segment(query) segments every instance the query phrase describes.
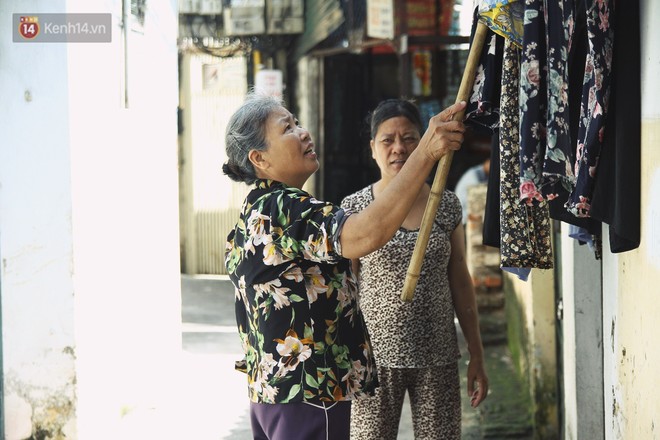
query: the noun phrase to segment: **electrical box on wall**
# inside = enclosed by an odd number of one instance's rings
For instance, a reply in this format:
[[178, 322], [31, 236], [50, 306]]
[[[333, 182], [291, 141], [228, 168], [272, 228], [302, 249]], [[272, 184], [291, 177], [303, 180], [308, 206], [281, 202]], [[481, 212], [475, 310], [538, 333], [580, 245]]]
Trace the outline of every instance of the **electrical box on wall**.
[[253, 35], [265, 33], [265, 0], [232, 0], [229, 6], [225, 7], [223, 14], [224, 26], [226, 35]]
[[222, 12], [222, 0], [179, 0], [179, 13], [182, 14], [205, 15], [220, 15]]
[[304, 6], [302, 0], [267, 0], [267, 5], [266, 9], [267, 13], [267, 30], [268, 34], [289, 34], [302, 33], [304, 30]]

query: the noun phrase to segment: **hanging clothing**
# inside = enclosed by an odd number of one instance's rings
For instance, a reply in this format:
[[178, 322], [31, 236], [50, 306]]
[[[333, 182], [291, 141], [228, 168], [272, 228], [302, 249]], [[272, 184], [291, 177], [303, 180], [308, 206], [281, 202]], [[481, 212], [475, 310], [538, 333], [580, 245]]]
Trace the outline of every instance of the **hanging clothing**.
[[495, 129], [491, 137], [490, 170], [488, 177], [486, 201], [484, 213], [482, 236], [482, 241], [484, 245], [498, 248], [500, 247], [500, 168], [499, 145], [499, 129]]
[[574, 186], [573, 160], [569, 128], [568, 83], [568, 72], [567, 65], [573, 22], [573, 0], [526, 0], [525, 5], [525, 17], [520, 75], [520, 198], [528, 204], [545, 200], [551, 200], [557, 197], [558, 185], [569, 191]]
[[[502, 52], [504, 39], [489, 29], [485, 38], [484, 45], [479, 61], [472, 91], [468, 100], [465, 115], [466, 122], [477, 127], [477, 129], [486, 129], [491, 132], [499, 125], [499, 103], [500, 99], [499, 88], [502, 65]], [[474, 38], [479, 15], [476, 8], [470, 39]]]
[[609, 225], [609, 239], [611, 251], [615, 253], [636, 249], [640, 244], [640, 218], [641, 204], [640, 199], [641, 177], [641, 90], [640, 85], [641, 65], [639, 17], [640, 11], [639, 0], [626, 0], [626, 4], [617, 9], [612, 25], [616, 28], [616, 37], [614, 41], [610, 100], [602, 151], [596, 176], [590, 214], [593, 218]]
[[516, 0], [483, 0], [479, 3], [478, 12], [481, 18], [488, 27], [494, 32], [513, 42], [518, 47], [522, 47], [524, 2]]
[[575, 170], [576, 180], [575, 187], [566, 206], [568, 210], [578, 217], [585, 217], [589, 216], [596, 172], [604, 138], [605, 124], [608, 109], [611, 78], [614, 34], [610, 21], [614, 0], [586, 0], [587, 10], [587, 23], [589, 43], [589, 52], [586, 60], [584, 82], [582, 96], [582, 105], [580, 111], [580, 127], [578, 135]]
[[549, 269], [553, 267], [550, 222], [547, 201], [541, 200], [532, 205], [528, 205], [520, 200], [519, 193], [520, 158], [519, 129], [519, 94], [520, 52], [510, 40], [506, 40], [504, 49], [500, 110], [500, 219], [501, 234], [500, 241], [501, 265], [502, 269], [516, 274], [525, 280], [531, 268]]
[[[520, 197], [528, 203], [549, 202], [550, 217], [580, 228], [581, 234], [576, 239], [594, 243], [596, 258], [600, 257], [601, 221], [610, 225], [610, 247], [613, 252], [622, 252], [639, 247], [640, 215], [639, 189], [640, 182], [640, 73], [639, 0], [635, 0], [614, 12], [614, 0], [563, 0], [551, 3], [546, 0], [506, 1], [487, 0], [482, 2], [481, 17], [494, 31], [516, 44], [515, 24], [509, 20], [520, 15], [511, 11], [515, 5], [524, 6], [525, 25], [521, 39], [523, 48], [520, 78], [520, 134], [521, 138]], [[484, 217], [484, 243], [497, 246], [500, 236], [488, 236], [487, 231], [498, 230], [497, 222]], [[500, 181], [490, 181], [489, 192], [499, 187]], [[616, 114], [616, 107], [627, 109]], [[491, 160], [491, 167], [500, 162]], [[500, 30], [502, 23], [509, 28]], [[617, 39], [612, 38], [616, 27]]]
[[[500, 247], [500, 223], [499, 152], [499, 141], [498, 134], [500, 95], [504, 38], [489, 29], [479, 61], [478, 72], [474, 88], [467, 105], [465, 123], [476, 130], [487, 133], [491, 133], [491, 153], [490, 158], [491, 170], [489, 174], [483, 230], [483, 244], [494, 247]], [[471, 38], [473, 39], [479, 17], [478, 9], [475, 9]]]
[[[570, 73], [568, 81], [569, 94], [568, 98], [570, 139], [571, 139], [570, 152], [571, 157], [575, 158], [576, 142], [580, 123], [579, 110], [582, 99], [581, 95], [586, 57], [588, 50], [588, 42], [585, 5], [583, 1], [578, 1], [575, 6], [574, 15], [574, 28], [568, 58], [568, 69]], [[565, 206], [573, 187], [567, 189], [560, 185], [556, 187], [557, 197], [549, 200], [550, 218], [579, 227], [592, 236], [591, 241], [600, 243], [601, 223], [588, 217], [577, 217], [567, 210]]]

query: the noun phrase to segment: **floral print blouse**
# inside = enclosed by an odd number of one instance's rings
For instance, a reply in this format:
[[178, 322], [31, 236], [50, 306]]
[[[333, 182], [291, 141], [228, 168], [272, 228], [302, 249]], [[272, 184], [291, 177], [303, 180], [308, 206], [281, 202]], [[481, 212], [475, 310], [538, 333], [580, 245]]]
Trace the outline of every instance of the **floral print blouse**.
[[[569, 58], [574, 35], [577, 1], [573, 0], [550, 1], [544, 0], [525, 0], [523, 46], [520, 76], [520, 133], [521, 143], [520, 198], [530, 204], [537, 201], [556, 199], [561, 191], [568, 191], [570, 196], [565, 208], [577, 217], [588, 217], [596, 172], [604, 134], [604, 122], [608, 107], [611, 72], [613, 31], [609, 23], [614, 0], [585, 0], [589, 46], [584, 69], [572, 75], [584, 73], [583, 89], [579, 91], [569, 90]], [[570, 111], [580, 113], [578, 139], [570, 139]], [[569, 109], [570, 93], [582, 93], [581, 109]]]
[[228, 234], [225, 262], [230, 278], [235, 286], [235, 301], [237, 326], [245, 355], [244, 359], [236, 363], [236, 368], [247, 373], [249, 399], [256, 403], [325, 402], [353, 399], [371, 395], [377, 384], [375, 365], [370, 342], [362, 314], [357, 305], [357, 283], [349, 261], [341, 256], [339, 237], [344, 221], [351, 214], [330, 203], [318, 201], [305, 191], [270, 180], [258, 180], [255, 187], [247, 196], [234, 230]]
[[[612, 76], [614, 30], [611, 24], [615, 0], [562, 0], [558, 1], [538, 0], [486, 0], [479, 3], [478, 16], [493, 31], [505, 37], [509, 42], [521, 50], [519, 81], [520, 150], [519, 198], [529, 205], [547, 201], [565, 199], [564, 194], [569, 196], [564, 208], [577, 218], [589, 217], [600, 154], [602, 149]], [[575, 52], [576, 30], [585, 24], [588, 37], [586, 60], [583, 66], [571, 65]], [[569, 77], [584, 75], [581, 91], [570, 88]], [[582, 95], [580, 108], [570, 108], [572, 94]], [[571, 118], [579, 113], [578, 134], [571, 133]], [[485, 83], [480, 64], [475, 85]]]

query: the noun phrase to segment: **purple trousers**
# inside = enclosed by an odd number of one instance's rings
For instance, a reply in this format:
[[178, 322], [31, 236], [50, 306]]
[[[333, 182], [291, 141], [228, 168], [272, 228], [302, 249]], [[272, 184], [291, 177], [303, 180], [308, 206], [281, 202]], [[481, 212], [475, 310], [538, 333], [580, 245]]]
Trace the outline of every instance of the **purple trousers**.
[[345, 401], [335, 402], [315, 404], [304, 402], [280, 404], [270, 404], [250, 403], [250, 410], [251, 424], [254, 440], [350, 440], [350, 423], [351, 401]]

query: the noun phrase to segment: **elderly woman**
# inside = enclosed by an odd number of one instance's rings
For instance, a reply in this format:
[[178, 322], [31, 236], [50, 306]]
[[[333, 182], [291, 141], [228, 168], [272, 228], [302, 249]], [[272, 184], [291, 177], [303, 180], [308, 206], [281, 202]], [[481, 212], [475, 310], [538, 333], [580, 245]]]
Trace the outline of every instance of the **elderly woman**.
[[435, 162], [448, 151], [459, 149], [463, 140], [464, 124], [452, 120], [452, 115], [464, 108], [465, 103], [455, 104], [432, 118], [428, 128], [401, 170], [375, 201], [357, 214], [327, 202], [320, 201], [301, 189], [303, 184], [319, 167], [315, 146], [309, 133], [276, 98], [251, 93], [228, 122], [225, 141], [228, 160], [222, 171], [232, 179], [255, 186], [244, 202], [236, 227], [228, 234], [225, 264], [235, 288], [236, 320], [245, 355], [236, 368], [247, 373], [252, 428], [255, 439], [285, 440], [348, 439], [350, 427], [350, 400], [373, 396], [377, 378], [370, 340], [357, 301], [357, 281], [351, 270], [351, 260], [365, 256], [387, 243], [407, 216]]

